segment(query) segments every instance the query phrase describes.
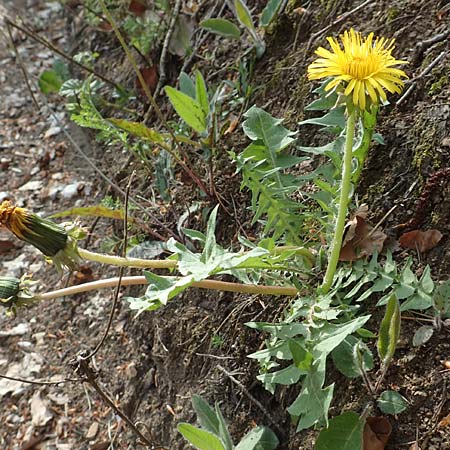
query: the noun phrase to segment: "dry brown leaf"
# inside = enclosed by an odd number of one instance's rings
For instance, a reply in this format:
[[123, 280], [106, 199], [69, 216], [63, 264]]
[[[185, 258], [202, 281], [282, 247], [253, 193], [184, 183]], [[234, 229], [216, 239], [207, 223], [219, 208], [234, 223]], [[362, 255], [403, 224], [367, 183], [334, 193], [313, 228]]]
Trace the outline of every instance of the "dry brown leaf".
[[439, 243], [442, 238], [442, 234], [439, 230], [433, 229], [425, 231], [415, 230], [402, 234], [399, 239], [399, 242], [402, 247], [412, 249], [416, 249], [422, 253], [427, 251], [435, 247]]
[[339, 261], [352, 261], [372, 255], [375, 251], [380, 252], [382, 251], [384, 242], [388, 236], [380, 230], [374, 230], [366, 221], [367, 212], [363, 211], [360, 215], [356, 215], [347, 225], [347, 231], [343, 241], [343, 245], [340, 254]]
[[100, 442], [95, 444], [90, 447], [90, 450], [105, 450], [109, 449], [111, 445], [111, 441], [103, 441], [105, 442]]
[[108, 21], [104, 20], [103, 20], [99, 23], [98, 27], [103, 31], [110, 31], [112, 30], [112, 26], [111, 25]]
[[86, 265], [83, 265], [78, 268], [78, 270], [74, 272], [73, 279], [73, 284], [77, 285], [82, 284], [93, 281], [94, 279], [92, 268]]
[[364, 203], [359, 206], [358, 207], [355, 211], [353, 215], [356, 217], [359, 217], [366, 220], [369, 212], [368, 205]]
[[303, 7], [298, 7], [293, 10], [293, 14], [294, 13], [300, 16], [301, 15], [305, 14], [306, 12], [307, 14], [307, 9]]
[[445, 428], [449, 426], [450, 424], [450, 414], [449, 414], [441, 420], [438, 425], [439, 428]]
[[343, 246], [348, 242], [352, 240], [355, 236], [356, 230], [357, 225], [358, 227], [358, 218], [365, 220], [368, 214], [368, 208], [367, 204], [362, 204], [353, 212], [352, 218], [345, 226], [345, 235], [343, 241]]
[[239, 123], [239, 118], [235, 117], [230, 121], [230, 123], [228, 127], [224, 133], [224, 135], [232, 134], [235, 130], [237, 127]]
[[137, 16], [143, 16], [147, 8], [144, 1], [138, 0], [131, 0], [128, 10]]
[[392, 431], [392, 428], [387, 418], [385, 417], [382, 416], [378, 417], [371, 417], [367, 418], [363, 434], [363, 450], [384, 450], [387, 442], [389, 438]]
[[[143, 78], [151, 93], [155, 92], [158, 82], [159, 78], [156, 65], [139, 69]], [[136, 86], [139, 90], [142, 95], [145, 96], [145, 92], [139, 79], [137, 77], [135, 82]]]

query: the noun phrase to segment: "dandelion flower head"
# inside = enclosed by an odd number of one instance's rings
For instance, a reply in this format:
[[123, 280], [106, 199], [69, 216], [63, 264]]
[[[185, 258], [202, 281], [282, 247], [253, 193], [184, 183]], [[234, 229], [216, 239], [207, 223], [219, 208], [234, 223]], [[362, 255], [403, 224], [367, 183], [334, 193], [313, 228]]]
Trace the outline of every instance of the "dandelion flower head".
[[393, 93], [400, 93], [404, 85], [402, 78], [407, 78], [405, 72], [395, 67], [408, 62], [395, 59], [391, 54], [394, 47], [394, 39], [390, 40], [382, 37], [375, 38], [372, 32], [364, 39], [360, 33], [351, 29], [340, 36], [342, 47], [337, 39], [330, 37], [326, 38], [331, 46], [332, 52], [320, 46], [315, 52], [319, 57], [308, 68], [308, 79], [332, 78], [326, 86], [324, 90], [329, 91], [339, 85], [343, 86], [345, 96], [351, 100], [353, 104], [363, 110], [371, 103], [377, 104], [381, 101], [386, 101], [386, 91]]
[[52, 260], [59, 271], [64, 267], [74, 269], [77, 265], [79, 261], [79, 257], [76, 243], [75, 230], [71, 235], [64, 227], [49, 220], [36, 215], [26, 209], [15, 206], [9, 200], [5, 200], [0, 205], [0, 225], [4, 226], [12, 232], [19, 239], [32, 245], [42, 252], [47, 258]]

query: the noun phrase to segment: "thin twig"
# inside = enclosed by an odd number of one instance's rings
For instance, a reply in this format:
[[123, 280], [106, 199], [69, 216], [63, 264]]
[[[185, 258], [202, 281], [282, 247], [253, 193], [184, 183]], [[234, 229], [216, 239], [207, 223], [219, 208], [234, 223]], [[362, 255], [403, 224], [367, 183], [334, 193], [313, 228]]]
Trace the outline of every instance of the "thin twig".
[[68, 378], [58, 381], [41, 381], [25, 379], [17, 377], [13, 377], [6, 375], [0, 374], [0, 378], [6, 379], [23, 383], [38, 385], [56, 385], [65, 383], [72, 382], [76, 383], [84, 381], [83, 379], [72, 379]]
[[433, 45], [450, 37], [450, 31], [448, 28], [447, 30], [430, 38], [425, 40], [418, 43], [417, 46], [420, 50], [422, 52]]
[[[119, 275], [114, 297], [109, 316], [108, 322], [104, 333], [101, 339], [97, 345], [94, 349], [85, 359], [90, 359], [95, 356], [103, 345], [106, 340], [110, 330], [113, 320], [118, 301], [122, 280], [125, 267], [121, 266], [119, 269]], [[124, 216], [124, 234], [122, 254], [124, 258], [126, 254], [128, 236], [128, 208], [129, 194], [132, 180], [135, 174], [134, 170], [130, 176], [127, 186], [125, 195]]]
[[235, 359], [234, 357], [224, 356], [215, 355], [211, 354], [199, 353], [195, 353], [195, 355], [199, 356], [206, 357], [214, 359], [223, 360]]
[[5, 22], [6, 22], [9, 38], [14, 50], [14, 53], [18, 64], [23, 74], [25, 82], [30, 93], [31, 97], [36, 109], [40, 109], [39, 105], [33, 91], [32, 90], [26, 69], [24, 65], [21, 57], [16, 46], [12, 35], [10, 22], [6, 18]]
[[393, 212], [398, 206], [399, 205], [394, 205], [380, 220], [373, 228], [368, 234], [367, 237], [370, 238], [375, 232], [384, 222]]
[[[200, 30], [200, 35], [197, 42], [192, 50], [191, 54], [184, 60], [179, 76], [181, 72], [185, 72], [190, 65], [198, 50], [203, 44], [208, 37], [208, 33], [201, 29]], [[220, 3], [219, 0], [217, 0], [206, 16], [205, 14], [204, 20], [213, 17], [221, 17], [223, 10], [227, 7], [225, 2], [222, 3], [221, 8], [217, 14], [215, 14], [217, 7]], [[201, 9], [199, 8], [198, 12]]]
[[409, 87], [396, 103], [397, 106], [401, 104], [408, 98], [415, 88], [418, 81], [428, 74], [447, 54], [447, 50], [440, 53], [418, 76], [413, 78], [410, 82], [411, 83]]
[[123, 89], [120, 85], [113, 81], [91, 68], [77, 61], [72, 57], [57, 47], [49, 41], [38, 34], [27, 25], [21, 26], [11, 20], [7, 17], [4, 18], [5, 22], [8, 26], [12, 26], [25, 34], [37, 42], [46, 47], [85, 71], [94, 75], [106, 83], [112, 86], [116, 89], [120, 91]]
[[[106, 404], [111, 407], [118, 416], [120, 416], [129, 427], [141, 440], [143, 445], [144, 445], [148, 448], [155, 448], [155, 444], [141, 432], [127, 415], [122, 410], [117, 407], [115, 403], [100, 387], [96, 380], [97, 374], [92, 369], [89, 364], [90, 360], [85, 359], [83, 355], [78, 355], [73, 363], [75, 372], [81, 376], [85, 377], [85, 381], [89, 383]], [[163, 449], [163, 447], [157, 445], [158, 449]]]
[[[172, 10], [168, 29], [166, 33], [160, 58], [159, 67], [159, 78], [155, 92], [153, 97], [158, 97], [161, 88], [163, 84], [165, 84], [167, 78], [166, 73], [166, 62], [168, 50], [173, 33], [175, 28], [176, 22], [178, 18], [181, 6], [181, 0], [176, 0], [175, 4]], [[147, 111], [145, 119], [148, 119], [149, 111]]]
[[232, 374], [219, 364], [216, 367], [224, 374], [237, 386], [238, 386], [241, 391], [259, 408], [281, 435], [283, 435], [287, 432], [281, 428], [276, 421], [265, 407], [248, 391], [246, 387], [235, 378]]
[[376, 4], [374, 0], [366, 0], [358, 6], [354, 8], [354, 9], [343, 14], [330, 24], [325, 27], [317, 32], [311, 35], [306, 49], [306, 53], [308, 52], [313, 42], [319, 37], [328, 31], [328, 30], [344, 21], [349, 17], [363, 8], [372, 4]]
[[[68, 131], [63, 123], [51, 108], [46, 99], [45, 100], [51, 116], [56, 122], [72, 145], [73, 147], [95, 172], [113, 188], [125, 198], [125, 192], [100, 169], [93, 162], [81, 148]], [[130, 197], [130, 202], [134, 204], [137, 208], [149, 216], [149, 217], [154, 224], [163, 229], [171, 236], [180, 241], [180, 237], [176, 234], [168, 227], [138, 202], [134, 198]], [[149, 229], [148, 232], [162, 241], [166, 240], [159, 232]]]
[[387, 374], [389, 368], [389, 364], [383, 364], [381, 373], [377, 381], [376, 382], [374, 389], [374, 394], [377, 394]]
[[[46, 97], [42, 96], [42, 98], [48, 111], [52, 118], [53, 118], [73, 147], [95, 172], [115, 190], [122, 195], [125, 196], [125, 192], [115, 183], [100, 169], [97, 166], [81, 148], [72, 136], [67, 130], [65, 125], [51, 107]], [[140, 210], [150, 217], [153, 222], [177, 240], [181, 240], [179, 236], [175, 233], [152, 214], [136, 200], [130, 197], [130, 201]], [[30, 84], [26, 67], [21, 63], [21, 67], [26, 83], [27, 87], [37, 109], [40, 110], [41, 108], [35, 97]], [[147, 227], [147, 232], [162, 241], [166, 240], [161, 234]], [[15, 52], [18, 54], [17, 48], [14, 42], [12, 42]]]

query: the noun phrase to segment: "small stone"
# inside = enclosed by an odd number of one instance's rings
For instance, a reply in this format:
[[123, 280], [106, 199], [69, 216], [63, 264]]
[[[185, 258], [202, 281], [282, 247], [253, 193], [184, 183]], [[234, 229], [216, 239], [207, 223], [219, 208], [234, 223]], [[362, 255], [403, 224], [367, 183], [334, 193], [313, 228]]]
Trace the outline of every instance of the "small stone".
[[2, 202], [6, 199], [10, 199], [12, 197], [9, 193], [4, 191], [0, 191], [0, 202]]
[[9, 330], [4, 331], [0, 331], [0, 337], [4, 337], [19, 336], [23, 335], [29, 332], [30, 330], [29, 325], [26, 323], [20, 323], [14, 327]]
[[31, 400], [31, 407], [30, 405], [32, 420], [32, 424], [37, 427], [45, 426], [53, 417], [53, 415], [47, 406], [47, 402], [40, 397], [40, 392], [36, 392], [33, 396]]
[[33, 167], [30, 171], [30, 175], [32, 176], [38, 174], [40, 172], [40, 168], [37, 166]]
[[50, 128], [45, 132], [44, 137], [46, 139], [52, 137], [59, 134], [61, 132], [61, 128], [57, 126], [55, 126]]
[[79, 182], [75, 182], [64, 187], [61, 192], [62, 196], [66, 199], [71, 199], [75, 197], [79, 194], [79, 190], [81, 183]]
[[446, 137], [442, 140], [441, 145], [444, 147], [450, 147], [450, 137]]
[[98, 432], [99, 426], [100, 425], [96, 422], [93, 422], [90, 426], [86, 434], [86, 439], [89, 440], [94, 439]]
[[38, 332], [33, 334], [33, 337], [36, 341], [36, 345], [38, 346], [42, 346], [45, 342], [44, 337], [45, 339], [46, 332]]
[[30, 350], [33, 346], [33, 344], [31, 342], [27, 341], [19, 341], [17, 344], [18, 347], [24, 350]]
[[50, 400], [56, 404], [61, 406], [62, 405], [68, 404], [70, 400], [68, 396], [64, 394], [61, 394], [49, 393], [47, 396]]
[[55, 200], [57, 197], [62, 188], [60, 186], [56, 186], [52, 188], [51, 188], [48, 194], [51, 200]]
[[126, 374], [128, 378], [132, 378], [136, 377], [137, 373], [137, 371], [135, 363], [130, 363], [126, 368]]
[[17, 257], [13, 260], [2, 262], [2, 266], [8, 270], [8, 274], [9, 276], [13, 276], [19, 278], [21, 277], [24, 271], [27, 266], [27, 257], [26, 255], [22, 253]]
[[33, 180], [35, 181], [30, 181], [21, 186], [18, 190], [21, 191], [36, 191], [42, 188], [43, 184], [43, 182], [39, 180]]

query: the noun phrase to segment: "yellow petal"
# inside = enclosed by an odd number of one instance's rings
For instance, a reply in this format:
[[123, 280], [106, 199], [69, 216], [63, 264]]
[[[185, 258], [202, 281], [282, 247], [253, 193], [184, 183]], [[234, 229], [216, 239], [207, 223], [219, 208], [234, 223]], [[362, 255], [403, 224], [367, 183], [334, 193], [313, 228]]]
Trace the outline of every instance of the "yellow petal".
[[366, 80], [365, 83], [365, 87], [371, 99], [374, 103], [378, 103], [378, 98], [376, 93], [374, 89], [368, 80]]

